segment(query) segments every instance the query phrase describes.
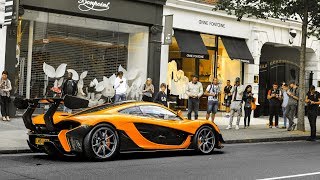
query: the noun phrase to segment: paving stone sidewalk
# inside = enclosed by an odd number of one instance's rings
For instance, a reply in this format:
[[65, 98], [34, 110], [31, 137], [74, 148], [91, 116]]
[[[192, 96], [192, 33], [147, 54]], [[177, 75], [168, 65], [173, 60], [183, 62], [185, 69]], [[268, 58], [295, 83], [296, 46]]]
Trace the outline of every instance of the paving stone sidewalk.
[[[309, 134], [309, 123], [306, 117], [306, 132], [295, 131], [289, 132], [284, 129], [274, 129], [276, 128], [269, 129], [267, 125], [268, 123], [268, 117], [254, 118], [251, 121], [251, 126], [247, 129], [243, 129], [243, 117], [241, 120], [241, 125], [239, 130], [232, 129], [228, 130], [225, 129], [230, 119], [223, 117], [223, 113], [219, 113], [215, 121], [221, 130], [226, 143], [243, 143], [260, 142], [281, 141], [304, 140]], [[27, 136], [27, 130], [25, 129], [21, 116], [16, 118], [12, 118], [11, 122], [4, 121], [0, 121], [0, 154], [7, 153], [15, 153], [30, 152], [26, 142]], [[206, 112], [200, 112], [200, 118], [204, 118]], [[320, 127], [320, 119], [318, 119], [317, 127]], [[283, 125], [282, 119], [281, 117], [280, 125]], [[320, 135], [320, 133], [317, 134]]]

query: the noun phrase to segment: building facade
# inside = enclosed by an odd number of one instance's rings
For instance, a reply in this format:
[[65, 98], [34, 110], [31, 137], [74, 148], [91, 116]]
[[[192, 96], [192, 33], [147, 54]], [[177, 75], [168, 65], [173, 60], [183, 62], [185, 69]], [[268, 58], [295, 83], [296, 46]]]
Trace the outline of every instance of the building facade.
[[54, 80], [46, 78], [43, 68], [44, 63], [54, 67], [54, 72], [63, 63], [67, 64], [67, 69], [74, 69], [79, 75], [85, 71], [89, 71], [84, 81], [86, 87], [96, 78], [100, 83], [103, 79], [103, 76], [108, 77], [117, 72], [120, 65], [129, 72], [134, 72], [139, 79], [139, 84], [143, 83], [148, 76], [154, 79], [154, 84], [158, 86], [160, 74], [160, 62], [162, 25], [163, 6], [166, 0], [101, 0], [97, 1], [81, 0], [74, 0], [66, 2], [62, 0], [43, 0], [39, 1], [29, 0], [21, 0], [19, 4], [23, 7], [24, 12], [18, 25], [16, 38], [7, 36], [5, 66], [14, 81], [14, 91], [28, 98], [39, 97], [43, 96]]
[[[213, 77], [217, 77], [223, 87], [227, 80], [231, 80], [232, 84], [236, 77], [242, 77], [244, 85], [252, 85], [254, 96], [258, 99], [257, 103], [261, 104], [260, 110], [256, 110], [257, 114], [265, 114], [264, 108], [268, 106], [266, 99], [266, 93], [273, 82], [283, 83], [283, 81], [298, 80], [299, 70], [299, 47], [301, 43], [301, 23], [290, 21], [284, 22], [274, 19], [264, 20], [243, 18], [241, 21], [237, 21], [236, 17], [228, 15], [224, 12], [216, 11], [213, 10], [213, 5], [200, 1], [176, 0], [168, 0], [164, 9], [164, 15], [173, 15], [173, 41], [172, 45], [163, 45], [161, 56], [161, 72], [160, 82], [166, 82], [168, 77], [168, 62], [175, 61], [178, 70], [182, 70], [189, 80], [192, 74], [197, 74], [204, 86], [208, 85]], [[320, 72], [319, 74], [320, 56], [320, 41], [313, 37], [309, 37], [307, 44], [306, 81], [309, 81], [309, 73], [313, 71], [313, 84], [319, 88]], [[185, 44], [180, 35], [185, 33], [185, 38], [189, 39], [195, 36], [202, 42]], [[205, 96], [202, 101], [203, 106], [206, 106]], [[193, 44], [202, 48], [192, 48]], [[297, 34], [294, 38], [289, 32]], [[198, 50], [205, 48], [204, 52]], [[223, 94], [220, 99], [224, 99]], [[224, 109], [221, 104], [220, 109]], [[200, 54], [204, 56], [196, 56]]]

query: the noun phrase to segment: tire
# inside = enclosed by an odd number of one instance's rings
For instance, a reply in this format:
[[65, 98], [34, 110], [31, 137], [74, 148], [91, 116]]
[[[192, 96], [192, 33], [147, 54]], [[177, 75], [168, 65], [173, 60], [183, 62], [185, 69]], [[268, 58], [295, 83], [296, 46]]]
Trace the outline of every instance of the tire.
[[[98, 125], [89, 132], [86, 136], [84, 140], [84, 153], [86, 158], [90, 160], [101, 161], [111, 160], [115, 158], [119, 152], [120, 144], [120, 142], [118, 134], [116, 130], [111, 126], [107, 124], [102, 124]], [[104, 136], [105, 132], [107, 135], [107, 137]]]
[[196, 152], [200, 153], [201, 154], [209, 154], [213, 153], [216, 142], [215, 132], [214, 131], [212, 127], [208, 126], [201, 126], [197, 131], [193, 139], [193, 146]]

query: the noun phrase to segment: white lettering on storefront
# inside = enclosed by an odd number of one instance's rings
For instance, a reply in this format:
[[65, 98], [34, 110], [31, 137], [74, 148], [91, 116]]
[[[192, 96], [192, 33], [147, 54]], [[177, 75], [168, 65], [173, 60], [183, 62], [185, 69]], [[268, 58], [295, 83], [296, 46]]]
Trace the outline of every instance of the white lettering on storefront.
[[200, 20], [198, 21], [199, 25], [204, 25], [216, 27], [222, 28], [226, 28], [226, 25], [222, 23], [212, 21]]
[[190, 54], [186, 54], [186, 55], [187, 58], [191, 58], [204, 59], [204, 55], [200, 55]]
[[86, 0], [80, 0], [78, 1], [79, 5], [78, 6], [79, 10], [84, 11], [91, 11], [89, 10], [98, 11], [106, 11], [110, 9], [110, 2], [104, 3], [105, 2], [101, 2]]

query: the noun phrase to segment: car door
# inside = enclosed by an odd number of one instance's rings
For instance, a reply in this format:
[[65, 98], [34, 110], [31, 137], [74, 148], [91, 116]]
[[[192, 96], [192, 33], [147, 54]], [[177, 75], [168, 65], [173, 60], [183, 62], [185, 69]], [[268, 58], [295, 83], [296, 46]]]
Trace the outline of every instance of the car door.
[[183, 120], [176, 114], [172, 112], [165, 108], [159, 106], [153, 105], [142, 105], [139, 106], [142, 113], [142, 118], [146, 118], [147, 120], [142, 122], [138, 122], [134, 123], [135, 126], [141, 135], [148, 140], [152, 142], [157, 144], [168, 145], [180, 145], [184, 143], [187, 138], [189, 134], [183, 130], [179, 130], [180, 125]]

